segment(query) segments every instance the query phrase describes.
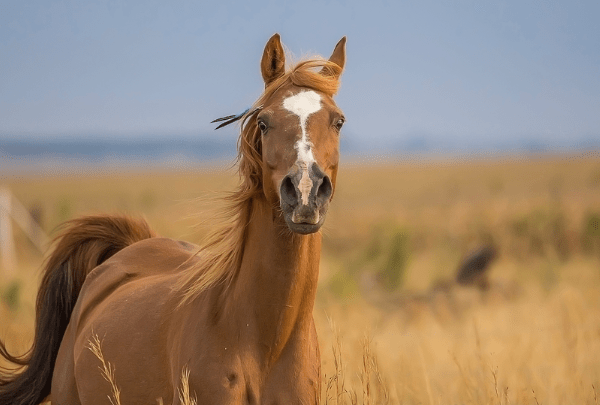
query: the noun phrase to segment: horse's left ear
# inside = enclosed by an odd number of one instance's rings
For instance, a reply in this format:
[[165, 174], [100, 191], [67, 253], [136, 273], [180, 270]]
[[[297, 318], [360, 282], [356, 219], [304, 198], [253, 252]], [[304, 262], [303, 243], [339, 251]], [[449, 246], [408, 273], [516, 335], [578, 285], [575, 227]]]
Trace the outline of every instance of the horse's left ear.
[[[336, 45], [332, 54], [329, 59], [329, 61], [334, 63], [340, 67], [341, 69], [337, 76], [339, 76], [343, 70], [346, 62], [346, 37], [344, 36]], [[326, 74], [331, 74], [331, 72], [327, 69], [323, 71]]]
[[285, 54], [281, 43], [279, 34], [276, 33], [270, 38], [265, 47], [261, 62], [261, 72], [265, 83], [265, 87], [269, 85], [274, 80], [282, 76], [285, 72]]

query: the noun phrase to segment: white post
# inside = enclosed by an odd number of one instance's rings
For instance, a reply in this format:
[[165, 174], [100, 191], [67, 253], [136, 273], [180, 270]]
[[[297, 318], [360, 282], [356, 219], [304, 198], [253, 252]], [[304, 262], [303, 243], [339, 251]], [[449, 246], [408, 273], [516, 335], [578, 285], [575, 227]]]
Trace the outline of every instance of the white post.
[[0, 187], [0, 257], [2, 261], [2, 265], [5, 275], [12, 277], [15, 271], [16, 259], [12, 227], [11, 213], [12, 201], [12, 196], [8, 188]]
[[16, 225], [20, 227], [40, 252], [44, 253], [49, 241], [48, 238], [40, 226], [35, 221], [27, 209], [14, 197], [11, 197], [10, 214]]

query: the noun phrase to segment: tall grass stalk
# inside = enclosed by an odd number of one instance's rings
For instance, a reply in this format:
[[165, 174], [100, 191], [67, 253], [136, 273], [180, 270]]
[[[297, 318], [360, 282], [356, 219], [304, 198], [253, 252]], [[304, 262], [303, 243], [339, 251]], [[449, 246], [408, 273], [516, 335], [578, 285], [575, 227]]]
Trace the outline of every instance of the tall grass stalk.
[[179, 389], [179, 395], [180, 401], [182, 405], [197, 405], [197, 399], [191, 396], [189, 385], [189, 378], [190, 372], [189, 368], [185, 367], [182, 371], [181, 380], [181, 386]]
[[88, 349], [100, 360], [101, 364], [99, 368], [103, 377], [110, 385], [111, 389], [111, 394], [107, 396], [112, 405], [121, 405], [120, 398], [120, 390], [116, 384], [115, 369], [113, 365], [104, 359], [101, 347], [101, 342], [97, 334], [93, 334], [92, 338], [88, 342]]

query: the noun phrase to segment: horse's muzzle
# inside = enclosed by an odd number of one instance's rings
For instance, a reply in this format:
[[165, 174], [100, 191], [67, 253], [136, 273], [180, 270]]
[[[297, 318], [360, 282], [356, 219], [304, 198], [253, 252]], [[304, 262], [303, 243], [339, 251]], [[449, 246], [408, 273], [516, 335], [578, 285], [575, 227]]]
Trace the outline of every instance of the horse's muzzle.
[[294, 232], [302, 234], [306, 234], [313, 233], [319, 230], [323, 223], [333, 191], [333, 187], [330, 178], [320, 169], [316, 163], [311, 163], [308, 167], [305, 165], [295, 165], [293, 169], [285, 176], [281, 183], [280, 190], [280, 203], [287, 226]]

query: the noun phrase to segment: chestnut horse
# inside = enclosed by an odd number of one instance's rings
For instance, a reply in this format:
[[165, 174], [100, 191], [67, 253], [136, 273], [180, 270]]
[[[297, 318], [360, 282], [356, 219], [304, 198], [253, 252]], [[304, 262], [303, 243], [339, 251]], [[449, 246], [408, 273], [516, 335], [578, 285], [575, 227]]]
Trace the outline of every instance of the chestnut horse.
[[144, 221], [115, 216], [92, 216], [71, 221], [59, 238], [55, 249], [46, 264], [37, 302], [35, 339], [30, 353], [21, 357], [11, 355], [0, 341], [0, 354], [17, 368], [0, 372], [0, 404], [38, 404], [49, 395], [54, 405], [108, 404], [111, 386], [99, 369], [101, 362], [90, 348], [94, 341], [100, 345], [104, 359], [111, 364], [122, 404], [181, 403], [177, 393], [183, 370], [189, 370], [189, 391], [199, 404], [314, 404], [320, 401], [320, 356], [312, 313], [316, 293], [321, 247], [321, 229], [334, 191], [338, 166], [339, 134], [345, 118], [333, 100], [345, 62], [345, 37], [337, 45], [329, 60], [315, 59], [303, 61], [286, 71], [284, 51], [277, 33], [267, 42], [260, 66], [266, 89], [253, 108], [243, 115], [239, 144], [240, 187], [225, 200], [230, 219], [201, 248], [187, 243], [156, 237]]

